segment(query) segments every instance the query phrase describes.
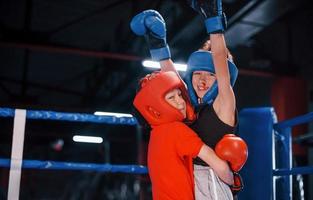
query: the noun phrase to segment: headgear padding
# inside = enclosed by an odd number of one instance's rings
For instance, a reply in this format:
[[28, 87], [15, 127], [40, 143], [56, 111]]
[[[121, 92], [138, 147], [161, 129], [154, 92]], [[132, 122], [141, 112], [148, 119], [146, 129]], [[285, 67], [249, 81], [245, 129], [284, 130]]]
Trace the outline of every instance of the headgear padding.
[[[213, 73], [215, 73], [214, 65], [213, 62], [212, 53], [208, 51], [204, 50], [199, 50], [194, 52], [190, 55], [190, 56], [187, 63], [187, 70], [185, 76], [185, 81], [187, 85], [188, 89], [189, 96], [191, 100], [191, 102], [194, 106], [198, 106], [199, 104], [197, 98], [198, 98], [193, 87], [192, 82], [192, 76], [194, 71], [207, 71]], [[213, 102], [216, 97], [218, 93], [218, 88], [217, 81], [215, 81], [213, 85], [211, 87], [206, 93], [203, 97], [202, 101], [206, 104], [210, 104]], [[230, 81], [232, 86], [234, 86], [236, 79], [238, 75], [238, 70], [235, 64], [229, 60], [228, 61], [228, 65], [230, 76]]]
[[154, 74], [154, 76], [147, 77], [143, 80], [142, 87], [136, 95], [133, 104], [150, 125], [158, 125], [171, 122], [184, 120], [184, 117], [180, 111], [172, 106], [165, 100], [165, 96], [167, 92], [176, 88], [181, 90], [181, 94], [186, 102], [186, 116], [189, 120], [193, 120], [195, 116], [189, 100], [185, 86], [181, 79], [173, 72], [169, 71], [167, 72], [161, 72]]

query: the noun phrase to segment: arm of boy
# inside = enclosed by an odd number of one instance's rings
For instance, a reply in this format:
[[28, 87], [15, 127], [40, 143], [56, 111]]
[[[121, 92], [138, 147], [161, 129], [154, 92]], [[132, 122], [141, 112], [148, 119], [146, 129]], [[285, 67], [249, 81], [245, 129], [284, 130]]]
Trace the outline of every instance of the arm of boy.
[[173, 71], [179, 76], [178, 72], [177, 72], [171, 59], [171, 55], [169, 47], [166, 40], [166, 24], [161, 14], [154, 10], [145, 10], [137, 15], [133, 18], [130, 25], [132, 30], [135, 34], [140, 36], [144, 36], [149, 46], [151, 56], [153, 61], [160, 62], [161, 70], [164, 71]]
[[218, 94], [216, 99], [214, 103], [214, 108], [217, 114], [222, 121], [229, 125], [233, 126], [235, 122], [235, 117], [234, 112], [235, 114], [236, 105], [235, 96], [232, 88], [230, 82], [230, 77], [228, 67], [227, 55], [228, 53], [225, 42], [224, 35], [220, 33], [210, 35], [211, 41], [211, 47], [216, 76], [218, 87]]
[[197, 135], [195, 132], [186, 125], [180, 122], [172, 123], [173, 132], [177, 133], [176, 135], [172, 134], [174, 143], [175, 141], [177, 153], [183, 158], [185, 156], [191, 156], [194, 158], [198, 156], [211, 167], [221, 180], [225, 182], [226, 184], [233, 185], [233, 174], [227, 162], [219, 158], [215, 153], [213, 149], [203, 143], [201, 139]]
[[235, 121], [234, 113], [236, 108], [235, 97], [231, 86], [229, 70], [228, 69], [228, 51], [223, 34], [226, 29], [227, 22], [226, 21], [226, 17], [223, 12], [221, 0], [188, 0], [190, 6], [201, 15], [204, 19], [205, 25], [207, 32], [210, 36], [210, 44], [213, 60], [217, 82], [218, 88], [218, 94], [213, 104], [214, 109], [218, 116], [223, 122], [232, 126], [234, 125]]
[[204, 144], [201, 148], [199, 153], [198, 156], [199, 157], [209, 165], [214, 171], [222, 181], [229, 185], [233, 185], [234, 181], [233, 178], [233, 174], [229, 167], [228, 163], [225, 161], [219, 158], [211, 148]]

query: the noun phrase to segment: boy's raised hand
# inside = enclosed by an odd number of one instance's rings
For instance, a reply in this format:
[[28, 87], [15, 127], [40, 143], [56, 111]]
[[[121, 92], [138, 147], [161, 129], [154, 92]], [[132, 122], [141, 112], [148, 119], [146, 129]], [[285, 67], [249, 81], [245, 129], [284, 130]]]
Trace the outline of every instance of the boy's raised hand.
[[134, 16], [130, 24], [131, 30], [136, 34], [140, 36], [145, 36], [146, 39], [149, 45], [150, 51], [151, 56], [153, 60], [158, 61], [169, 59], [171, 56], [169, 48], [166, 41], [166, 26], [165, 22], [163, 18], [157, 11], [153, 10], [146, 10]]
[[227, 26], [226, 17], [222, 9], [222, 0], [187, 0], [187, 1], [191, 8], [195, 10], [197, 12], [205, 19], [205, 23], [206, 29], [208, 34], [215, 33], [223, 33], [226, 29]]

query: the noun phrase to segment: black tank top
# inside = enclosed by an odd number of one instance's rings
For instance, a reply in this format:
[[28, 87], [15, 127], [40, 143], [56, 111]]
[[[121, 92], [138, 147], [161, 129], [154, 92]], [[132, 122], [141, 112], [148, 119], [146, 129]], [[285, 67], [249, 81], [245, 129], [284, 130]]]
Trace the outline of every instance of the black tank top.
[[[197, 120], [189, 126], [198, 134], [198, 135], [202, 140], [203, 142], [214, 150], [215, 146], [220, 139], [226, 134], [234, 134], [237, 124], [237, 110], [236, 112], [235, 121], [235, 125], [234, 127], [227, 124], [220, 120], [217, 115], [213, 107], [213, 104], [210, 105], [206, 104], [205, 105], [199, 106], [197, 110], [196, 109], [197, 115]], [[198, 158], [194, 159], [194, 164], [203, 165], [203, 166], [207, 166], [207, 164], [199, 158], [197, 157]]]

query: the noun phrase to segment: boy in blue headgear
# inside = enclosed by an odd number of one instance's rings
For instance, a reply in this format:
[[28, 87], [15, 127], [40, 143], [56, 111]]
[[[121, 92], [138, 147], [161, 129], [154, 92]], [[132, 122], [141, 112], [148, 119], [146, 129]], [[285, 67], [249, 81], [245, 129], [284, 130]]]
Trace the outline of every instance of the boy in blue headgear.
[[[188, 68], [186, 74], [186, 82], [191, 100], [197, 110], [198, 118], [191, 126], [204, 142], [213, 148], [218, 141], [226, 134], [234, 132], [236, 124], [236, 113], [235, 98], [232, 87], [234, 84], [238, 74], [236, 66], [227, 58], [228, 54], [223, 33], [225, 29], [224, 16], [218, 11], [213, 9], [221, 10], [221, 2], [216, 0], [212, 1], [195, 0], [189, 1], [193, 9], [200, 12], [205, 18], [205, 22], [208, 34], [210, 34], [211, 46], [211, 51], [204, 50], [200, 50], [193, 53], [188, 60]], [[166, 32], [165, 23], [161, 15], [155, 11], [150, 10], [149, 14], [139, 15], [132, 20], [131, 27], [136, 34], [145, 36], [150, 46], [150, 52], [152, 59], [159, 62], [163, 71], [174, 71], [179, 75], [175, 69], [172, 62], [169, 48], [166, 41]], [[233, 199], [231, 191], [228, 185], [221, 181], [214, 173], [212, 169], [199, 159], [194, 160], [195, 190], [195, 195], [196, 199]]]
[[[216, 34], [213, 37], [211, 33], [212, 52], [205, 50], [199, 50], [191, 54], [188, 60], [188, 68], [185, 76], [185, 80], [192, 103], [195, 106], [197, 114], [197, 120], [192, 124], [190, 126], [206, 144], [212, 148], [215, 148], [216, 144], [222, 139], [225, 134], [235, 133], [236, 124], [236, 116], [235, 97], [231, 86], [234, 85], [238, 72], [236, 66], [228, 59], [224, 66], [228, 66], [229, 74], [224, 68], [224, 71], [219, 71], [222, 67], [215, 69], [213, 63], [217, 63], [214, 57], [219, 55], [220, 46], [214, 46], [216, 42], [220, 43], [222, 38]], [[195, 158], [194, 163], [195, 194], [196, 200], [213, 199], [233, 199], [229, 186], [220, 181], [214, 173], [212, 169], [199, 158]], [[222, 63], [216, 66], [222, 66]]]

